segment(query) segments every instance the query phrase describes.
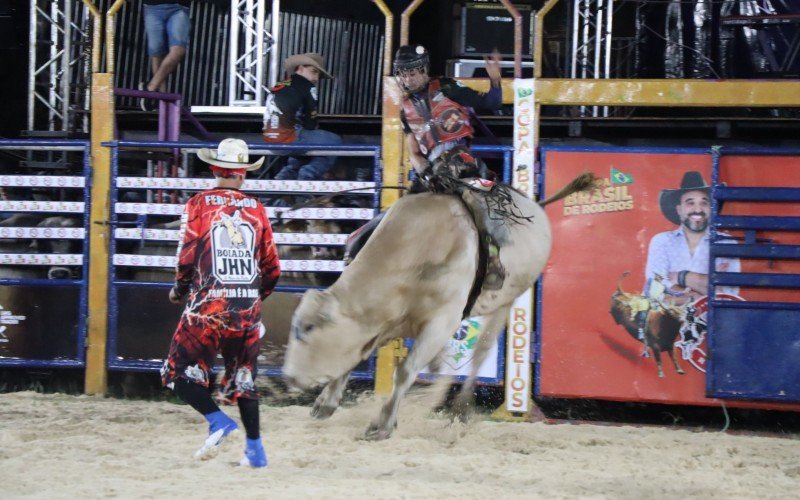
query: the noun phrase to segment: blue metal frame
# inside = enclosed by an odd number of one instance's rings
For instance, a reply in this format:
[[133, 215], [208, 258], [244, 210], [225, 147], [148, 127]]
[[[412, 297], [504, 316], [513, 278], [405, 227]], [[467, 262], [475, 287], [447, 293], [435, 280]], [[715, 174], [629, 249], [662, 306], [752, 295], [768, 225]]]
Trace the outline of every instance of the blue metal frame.
[[91, 187], [90, 142], [83, 140], [30, 140], [0, 140], [0, 149], [39, 150], [43, 148], [53, 151], [78, 151], [83, 150], [83, 172], [84, 182], [83, 195], [84, 203], [83, 222], [86, 238], [83, 245], [83, 256], [82, 275], [80, 280], [67, 279], [63, 280], [33, 279], [0, 279], [0, 286], [29, 286], [80, 287], [77, 341], [77, 355], [75, 359], [36, 360], [17, 358], [0, 358], [0, 366], [29, 367], [58, 367], [81, 368], [85, 367], [85, 354], [86, 320], [88, 312], [88, 289], [89, 251], [88, 236], [90, 231]]
[[[107, 362], [109, 370], [142, 371], [157, 371], [163, 366], [163, 361], [132, 359], [117, 359], [119, 309], [118, 290], [122, 287], [153, 287], [169, 289], [173, 283], [126, 281], [117, 279], [116, 268], [113, 261], [117, 246], [116, 238], [112, 237], [110, 242], [109, 275], [109, 304], [108, 349]], [[263, 150], [293, 152], [321, 151], [332, 152], [371, 152], [374, 159], [373, 168], [373, 179], [376, 185], [372, 198], [375, 215], [380, 212], [380, 191], [382, 187], [381, 156], [381, 148], [377, 145], [343, 145], [335, 146], [293, 145], [277, 145], [261, 143], [248, 145], [251, 152], [257, 155]], [[116, 183], [119, 173], [119, 150], [125, 148], [151, 149], [155, 148], [166, 149], [181, 149], [216, 148], [219, 143], [177, 142], [162, 142], [113, 141], [102, 144], [111, 149], [112, 188], [111, 193], [111, 207], [115, 206], [118, 200], [118, 190]], [[351, 379], [374, 379], [376, 358], [372, 356], [368, 361], [367, 371], [356, 371], [351, 374]], [[274, 290], [279, 292], [302, 293], [309, 289], [323, 287], [279, 286]], [[282, 369], [275, 367], [259, 367], [259, 374], [267, 376], [282, 376]], [[112, 228], [120, 224], [116, 211], [112, 207], [111, 220]]]
[[[753, 301], [742, 302], [711, 299], [707, 313], [709, 358], [706, 380], [706, 390], [709, 396], [724, 398], [792, 402], [800, 401], [800, 372], [795, 368], [800, 360], [789, 358], [799, 354], [791, 347], [797, 343], [797, 325], [800, 321], [800, 303]], [[714, 287], [720, 285], [769, 288], [800, 289], [800, 274], [740, 273], [717, 272], [714, 264], [716, 257], [733, 257], [755, 259], [779, 259], [800, 260], [800, 245], [773, 244], [756, 238], [756, 231], [800, 231], [800, 218], [776, 216], [720, 216], [720, 201], [734, 201], [800, 203], [800, 188], [772, 187], [730, 187], [722, 183], [720, 177], [720, 160], [723, 155], [752, 156], [800, 156], [800, 149], [776, 148], [736, 148], [715, 148], [712, 166], [712, 194], [710, 264], [708, 297], [714, 297]], [[743, 230], [745, 234], [744, 243], [735, 245], [720, 243], [718, 232], [725, 229]]]

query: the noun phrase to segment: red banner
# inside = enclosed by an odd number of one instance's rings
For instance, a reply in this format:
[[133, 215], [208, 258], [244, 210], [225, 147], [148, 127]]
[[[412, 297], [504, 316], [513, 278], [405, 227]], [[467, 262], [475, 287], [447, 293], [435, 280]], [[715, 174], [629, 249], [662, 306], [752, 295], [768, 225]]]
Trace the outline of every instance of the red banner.
[[[553, 231], [553, 251], [542, 280], [540, 392], [544, 396], [690, 404], [719, 404], [705, 397], [706, 331], [705, 319], [706, 301], [702, 268], [708, 269], [708, 243], [700, 238], [710, 216], [708, 188], [711, 180], [711, 154], [556, 151], [548, 150], [545, 157], [545, 198], [587, 169], [603, 180], [603, 186], [591, 193], [574, 195], [547, 207]], [[735, 164], [738, 160], [726, 158], [721, 170], [739, 185], [755, 185]], [[785, 174], [800, 178], [782, 158], [770, 158], [770, 178], [786, 181]], [[768, 263], [741, 263], [737, 260], [717, 261], [717, 270], [759, 269], [768, 267]], [[749, 299], [750, 290], [718, 289], [729, 300]], [[749, 300], [764, 300], [764, 291]], [[736, 207], [724, 207], [735, 214]], [[782, 407], [764, 404], [759, 407]]]

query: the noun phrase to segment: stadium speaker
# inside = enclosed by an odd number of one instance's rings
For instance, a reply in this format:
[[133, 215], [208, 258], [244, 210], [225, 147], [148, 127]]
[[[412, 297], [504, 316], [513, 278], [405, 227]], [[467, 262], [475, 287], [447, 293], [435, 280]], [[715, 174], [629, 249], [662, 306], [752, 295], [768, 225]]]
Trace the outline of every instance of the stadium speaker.
[[[459, 52], [461, 56], [468, 57], [490, 54], [495, 48], [505, 57], [514, 57], [514, 18], [499, 1], [484, 0], [467, 2], [462, 9]], [[522, 56], [528, 58], [532, 57], [533, 11], [530, 5], [514, 5], [522, 16]]]

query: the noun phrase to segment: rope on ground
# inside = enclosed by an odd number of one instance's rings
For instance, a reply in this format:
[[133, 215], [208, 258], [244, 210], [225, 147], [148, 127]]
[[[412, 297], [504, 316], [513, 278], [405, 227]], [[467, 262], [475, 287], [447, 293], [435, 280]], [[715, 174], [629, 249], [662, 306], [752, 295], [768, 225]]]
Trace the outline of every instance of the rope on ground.
[[720, 432], [725, 432], [728, 430], [730, 423], [730, 419], [725, 402], [726, 401], [721, 401], [721, 404], [725, 418], [725, 424], [723, 428], [722, 428]]

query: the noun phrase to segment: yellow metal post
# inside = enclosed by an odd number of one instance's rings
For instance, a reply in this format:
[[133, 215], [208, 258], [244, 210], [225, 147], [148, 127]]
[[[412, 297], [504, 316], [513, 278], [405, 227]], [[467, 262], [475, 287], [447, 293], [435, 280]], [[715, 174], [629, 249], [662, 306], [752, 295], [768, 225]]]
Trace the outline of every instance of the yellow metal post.
[[[383, 183], [387, 187], [395, 186], [402, 187], [405, 183], [406, 170], [403, 160], [404, 148], [402, 126], [400, 120], [400, 109], [402, 93], [394, 77], [385, 76], [384, 81], [382, 127]], [[375, 379], [375, 393], [385, 395], [391, 392], [393, 384], [393, 374], [398, 362], [406, 355], [401, 339], [395, 339], [388, 344], [378, 350]], [[400, 189], [383, 189], [381, 196], [381, 208], [385, 210], [398, 199], [401, 194]]]
[[110, 227], [107, 223], [110, 211], [110, 150], [101, 144], [113, 139], [114, 110], [113, 95], [113, 73], [94, 73], [92, 77], [91, 94], [91, 162], [92, 176], [89, 251], [90, 264], [88, 290], [89, 309], [86, 359], [85, 390], [86, 394], [101, 394], [106, 392], [107, 386], [106, 354], [107, 350], [108, 290], [108, 270]]
[[[383, 185], [388, 186], [403, 186], [405, 171], [403, 167], [403, 136], [399, 116], [401, 93], [396, 81], [391, 75], [393, 28], [393, 16], [391, 11], [382, 0], [373, 0], [383, 13], [386, 19], [383, 76], [382, 145]], [[385, 395], [391, 393], [393, 386], [393, 374], [398, 363], [405, 355], [402, 339], [394, 339], [385, 346], [378, 349], [374, 387], [376, 394]], [[394, 189], [384, 189], [381, 194], [381, 209], [385, 210], [398, 199], [401, 193]]]
[[86, 394], [103, 394], [107, 388], [108, 281], [109, 243], [111, 235], [109, 222], [110, 208], [111, 172], [110, 150], [101, 144], [113, 140], [115, 119], [114, 94], [114, 17], [124, 4], [126, 0], [116, 0], [107, 12], [105, 37], [107, 56], [107, 73], [100, 73], [100, 55], [102, 51], [100, 31], [102, 15], [90, 0], [83, 0], [94, 19], [94, 27], [92, 53], [91, 112], [91, 166], [92, 176], [89, 245], [88, 317], [87, 322], [85, 389]]

